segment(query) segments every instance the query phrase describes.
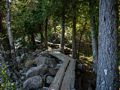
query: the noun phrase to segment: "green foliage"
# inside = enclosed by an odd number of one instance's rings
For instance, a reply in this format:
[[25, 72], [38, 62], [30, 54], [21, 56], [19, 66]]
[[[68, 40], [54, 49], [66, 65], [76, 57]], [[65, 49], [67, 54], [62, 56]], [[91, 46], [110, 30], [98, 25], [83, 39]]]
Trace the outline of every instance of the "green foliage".
[[[72, 40], [72, 31], [73, 23], [72, 25], [73, 11], [73, 6], [72, 8], [73, 1], [71, 0], [32, 0], [15, 0], [11, 1], [11, 28], [14, 36], [15, 42], [27, 47], [31, 47], [30, 41], [31, 41], [29, 37], [32, 35], [30, 34], [34, 34], [36, 40], [36, 37], [39, 41], [41, 37], [41, 31], [45, 39], [44, 31], [45, 29], [45, 19], [48, 18], [48, 39], [50, 42], [52, 35], [53, 37], [54, 29], [54, 24], [56, 24], [56, 34], [57, 32], [59, 39], [61, 35], [61, 19], [63, 8], [64, 6], [65, 18], [65, 38], [66, 38], [68, 42], [67, 41], [68, 45]], [[79, 42], [81, 33], [84, 31], [82, 39], [82, 41], [86, 42], [90, 42], [91, 40], [90, 34], [91, 35], [90, 30], [90, 26], [89, 7], [89, 0], [76, 0], [76, 9], [75, 7], [76, 15], [76, 26], [77, 33], [76, 38], [77, 36], [77, 42]], [[98, 22], [98, 0], [96, 0], [96, 2], [94, 5], [93, 15], [97, 17], [95, 17], [96, 26], [96, 30], [97, 32]], [[83, 28], [85, 23], [87, 23], [84, 30], [84, 28]], [[3, 19], [4, 24], [5, 23], [5, 19]], [[6, 11], [3, 12], [6, 13]], [[5, 26], [4, 29], [5, 31]], [[6, 15], [5, 13], [4, 15]], [[2, 36], [1, 34], [0, 36]]]
[[0, 80], [1, 78], [0, 85], [0, 90], [16, 90], [15, 83], [11, 83], [9, 77], [7, 73], [7, 67], [4, 65], [0, 67]]

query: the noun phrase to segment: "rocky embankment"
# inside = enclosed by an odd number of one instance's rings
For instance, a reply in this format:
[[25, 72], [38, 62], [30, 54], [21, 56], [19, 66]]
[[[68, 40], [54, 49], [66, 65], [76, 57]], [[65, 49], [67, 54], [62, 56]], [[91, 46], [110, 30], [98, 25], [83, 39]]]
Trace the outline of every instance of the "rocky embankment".
[[[63, 61], [59, 60], [46, 52], [42, 52], [41, 54], [41, 51], [37, 50], [35, 52], [27, 53], [23, 55], [17, 57], [17, 60], [19, 64], [20, 70], [20, 79], [18, 83], [18, 90], [48, 90], [49, 85], [51, 84], [54, 79], [55, 76], [58, 70], [62, 64], [62, 62]], [[26, 58], [23, 59], [23, 57], [24, 57]], [[22, 58], [20, 57], [22, 56]]]

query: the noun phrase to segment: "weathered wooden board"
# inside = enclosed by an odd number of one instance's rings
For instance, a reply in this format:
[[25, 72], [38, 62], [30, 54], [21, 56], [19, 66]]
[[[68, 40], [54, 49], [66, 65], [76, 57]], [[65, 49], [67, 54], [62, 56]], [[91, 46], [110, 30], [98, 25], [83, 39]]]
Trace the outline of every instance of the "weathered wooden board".
[[73, 60], [70, 60], [69, 66], [68, 66], [65, 74], [64, 77], [63, 82], [62, 80], [61, 90], [75, 90], [75, 86], [74, 88], [75, 82], [75, 68], [76, 60], [72, 59]]
[[48, 53], [50, 53], [50, 54], [59, 59], [63, 61], [63, 64], [58, 71], [54, 80], [51, 85], [50, 84], [49, 90], [75, 90], [74, 86], [75, 82], [75, 68], [76, 60], [72, 59], [72, 58], [57, 51], [52, 51]]
[[51, 85], [50, 84], [49, 90], [60, 90], [60, 87], [62, 83], [62, 81], [64, 77], [65, 72], [69, 64], [70, 60], [65, 58], [65, 56], [61, 53], [59, 53], [51, 52], [51, 56], [52, 55], [63, 61], [63, 65], [62, 65], [57, 73], [55, 78]]

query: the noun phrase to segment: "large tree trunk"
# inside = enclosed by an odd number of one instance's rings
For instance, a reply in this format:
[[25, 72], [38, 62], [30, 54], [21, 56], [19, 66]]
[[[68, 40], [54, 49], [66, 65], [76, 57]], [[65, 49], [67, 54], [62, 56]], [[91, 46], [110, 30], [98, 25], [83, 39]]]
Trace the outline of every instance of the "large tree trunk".
[[72, 36], [72, 56], [75, 60], [77, 56], [76, 43], [76, 0], [73, 0], [72, 4], [74, 5], [72, 5], [73, 9], [73, 23]]
[[46, 18], [45, 23], [45, 47], [47, 50], [48, 46], [48, 34], [47, 30], [48, 26], [48, 18]]
[[118, 66], [117, 65], [117, 19], [118, 21], [117, 16], [117, 0], [100, 0], [99, 5], [99, 40], [98, 38], [99, 42], [99, 44], [98, 51], [99, 49], [98, 61], [97, 78], [97, 86], [96, 90], [118, 90], [118, 86], [119, 84], [117, 83], [118, 79], [117, 70]]
[[65, 42], [64, 44], [65, 40], [64, 42], [65, 36], [65, 6], [63, 4], [62, 13], [62, 23], [61, 27], [62, 27], [61, 40], [61, 52], [65, 53], [64, 52], [64, 46]]
[[98, 35], [96, 29], [96, 23], [95, 19], [95, 15], [94, 11], [95, 13], [95, 8], [96, 8], [94, 4], [96, 4], [96, 0], [90, 0], [89, 3], [90, 13], [90, 17], [91, 31], [92, 42], [92, 46], [93, 60], [93, 69], [96, 73], [97, 71], [97, 63], [98, 59], [97, 61], [98, 57], [98, 49], [97, 44], [98, 46], [98, 42], [97, 38], [98, 40], [97, 35]]

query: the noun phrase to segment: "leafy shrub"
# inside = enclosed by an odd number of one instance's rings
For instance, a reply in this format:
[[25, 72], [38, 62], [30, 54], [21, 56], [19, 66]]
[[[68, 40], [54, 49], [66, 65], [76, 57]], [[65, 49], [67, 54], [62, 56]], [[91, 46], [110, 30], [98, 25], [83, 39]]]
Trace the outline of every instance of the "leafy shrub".
[[7, 69], [6, 65], [2, 65], [1, 67], [0, 65], [0, 90], [16, 90], [16, 88], [15, 85], [16, 87], [15, 83], [11, 83], [10, 80], [10, 79], [7, 73]]

